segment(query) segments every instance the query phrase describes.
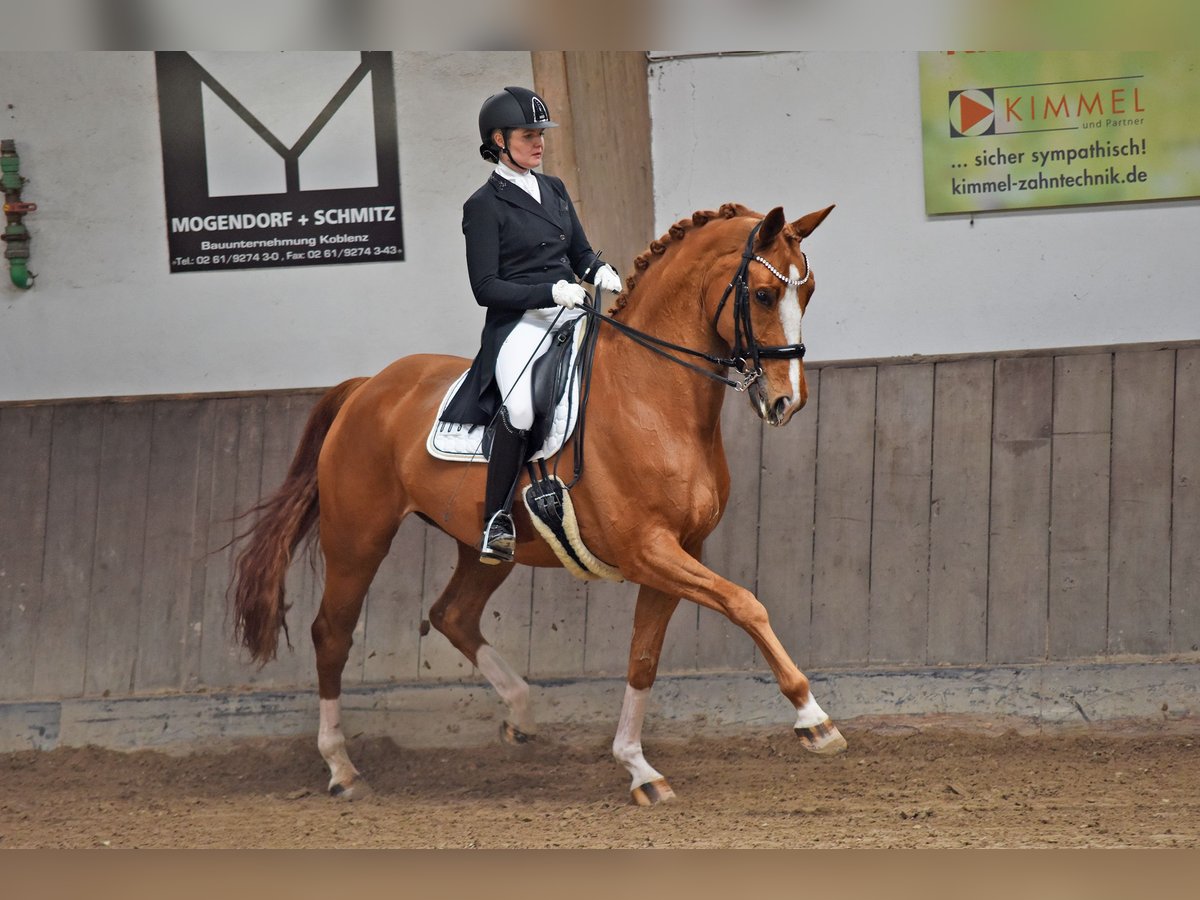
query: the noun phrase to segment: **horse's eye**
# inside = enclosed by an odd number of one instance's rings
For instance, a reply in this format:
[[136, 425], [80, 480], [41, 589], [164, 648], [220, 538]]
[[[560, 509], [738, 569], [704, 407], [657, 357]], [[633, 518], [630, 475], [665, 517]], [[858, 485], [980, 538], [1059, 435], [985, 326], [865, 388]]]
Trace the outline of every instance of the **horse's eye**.
[[759, 289], [756, 293], [756, 300], [764, 306], [769, 307], [774, 303], [774, 295], [768, 289]]

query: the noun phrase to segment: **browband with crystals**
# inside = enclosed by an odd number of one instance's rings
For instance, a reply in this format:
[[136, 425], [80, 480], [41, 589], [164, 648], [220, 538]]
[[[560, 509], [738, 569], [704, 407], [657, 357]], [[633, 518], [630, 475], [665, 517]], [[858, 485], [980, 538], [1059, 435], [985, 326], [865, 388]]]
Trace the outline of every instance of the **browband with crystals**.
[[784, 275], [779, 271], [768, 261], [762, 257], [756, 255], [752, 258], [764, 266], [777, 278], [789, 286], [794, 287], [799, 287], [807, 282], [811, 271], [808, 262], [807, 257], [803, 250], [800, 250], [801, 255], [804, 259], [805, 263], [805, 273], [803, 278], [795, 279], [790, 278]]

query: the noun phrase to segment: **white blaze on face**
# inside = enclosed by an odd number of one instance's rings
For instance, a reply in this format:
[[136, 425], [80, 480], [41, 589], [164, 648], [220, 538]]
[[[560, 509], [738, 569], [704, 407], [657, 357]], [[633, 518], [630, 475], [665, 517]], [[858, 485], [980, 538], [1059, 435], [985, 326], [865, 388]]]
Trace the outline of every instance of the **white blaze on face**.
[[[780, 320], [787, 345], [801, 343], [801, 326], [802, 316], [797, 287], [789, 283], [779, 307]], [[800, 359], [792, 359], [789, 363], [789, 373], [793, 404], [800, 401]], [[797, 280], [800, 274], [794, 263], [789, 269], [789, 278], [793, 281]]]

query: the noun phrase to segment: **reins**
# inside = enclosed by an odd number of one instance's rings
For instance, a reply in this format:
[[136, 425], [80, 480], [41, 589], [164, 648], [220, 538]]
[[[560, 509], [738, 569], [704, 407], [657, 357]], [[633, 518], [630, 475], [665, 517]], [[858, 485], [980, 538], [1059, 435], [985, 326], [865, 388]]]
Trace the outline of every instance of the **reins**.
[[739, 392], [745, 391], [757, 378], [759, 374], [751, 373], [740, 379], [729, 378], [718, 373], [671, 355], [667, 350], [685, 354], [708, 361], [723, 368], [735, 368], [743, 372], [745, 360], [718, 357], [664, 340], [636, 329], [593, 307], [585, 306], [587, 315], [605, 322], [636, 343], [676, 364], [730, 387]]

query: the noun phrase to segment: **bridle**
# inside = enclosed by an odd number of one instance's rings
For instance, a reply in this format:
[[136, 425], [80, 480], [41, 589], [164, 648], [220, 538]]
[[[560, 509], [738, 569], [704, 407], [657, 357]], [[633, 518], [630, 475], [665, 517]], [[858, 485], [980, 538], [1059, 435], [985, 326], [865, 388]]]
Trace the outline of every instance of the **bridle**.
[[[771, 274], [789, 286], [799, 287], [809, 280], [811, 272], [806, 255], [800, 251], [805, 263], [804, 277], [795, 279], [785, 276], [763, 257], [754, 254], [752, 247], [762, 225], [761, 219], [750, 232], [739, 266], [723, 293], [712, 322], [714, 330], [731, 293], [734, 297], [734, 343], [730, 357], [719, 357], [666, 341], [636, 329], [588, 304], [579, 307], [587, 314], [608, 324], [633, 341], [672, 362], [741, 392], [745, 392], [760, 379], [763, 373], [760, 362], [764, 359], [802, 359], [806, 351], [804, 343], [776, 346], [760, 346], [755, 342], [751, 318], [748, 276], [749, 263], [755, 261], [766, 267]], [[567, 488], [572, 487], [583, 477], [585, 434], [593, 362], [598, 329], [589, 329], [577, 361], [580, 374], [580, 404], [577, 420], [573, 477]], [[673, 355], [669, 351], [699, 358], [725, 369], [736, 369], [740, 378], [731, 378]], [[539, 461], [543, 479], [546, 475], [544, 461]], [[596, 287], [597, 306], [602, 289]], [[537, 474], [530, 468], [531, 478], [537, 480]]]
[[[732, 357], [734, 368], [751, 378], [740, 390], [744, 390], [762, 376], [761, 359], [802, 359], [806, 351], [804, 343], [776, 346], [761, 346], [755, 341], [750, 310], [749, 287], [747, 281], [749, 263], [754, 260], [765, 266], [771, 274], [788, 285], [798, 287], [807, 282], [811, 274], [806, 255], [801, 251], [805, 261], [805, 272], [803, 278], [793, 279], [785, 276], [764, 258], [753, 253], [754, 241], [762, 225], [761, 220], [750, 232], [739, 268], [725, 290], [715, 312], [712, 323], [715, 330], [730, 293], [734, 293], [734, 344], [732, 350]], [[753, 363], [748, 374], [746, 367], [747, 361]]]
[[[748, 279], [749, 264], [753, 261], [761, 264], [774, 276], [789, 286], [799, 287], [809, 280], [811, 272], [806, 255], [800, 251], [805, 263], [804, 277], [793, 279], [784, 275], [767, 260], [753, 253], [754, 242], [762, 225], [761, 219], [750, 232], [737, 270], [723, 292], [712, 321], [714, 331], [731, 293], [734, 298], [734, 340], [730, 357], [719, 357], [668, 342], [633, 328], [591, 306], [582, 306], [586, 313], [607, 323], [637, 343], [677, 364], [724, 384], [739, 392], [744, 392], [762, 377], [761, 360], [780, 360], [803, 359], [806, 349], [803, 343], [772, 346], [759, 346], [754, 337], [750, 306]], [[722, 368], [736, 370], [742, 377], [730, 378], [672, 355], [668, 350], [703, 359]]]

